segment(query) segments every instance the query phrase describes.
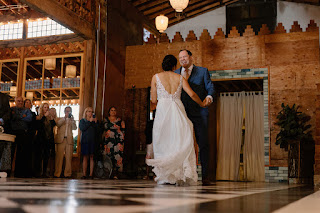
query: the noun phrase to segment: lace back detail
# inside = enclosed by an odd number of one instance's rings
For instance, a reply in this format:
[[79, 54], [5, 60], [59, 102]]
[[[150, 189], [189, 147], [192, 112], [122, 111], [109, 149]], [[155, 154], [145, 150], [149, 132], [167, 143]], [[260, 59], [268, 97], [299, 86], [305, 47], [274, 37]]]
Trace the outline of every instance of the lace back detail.
[[175, 93], [173, 94], [168, 93], [165, 89], [161, 82], [159, 76], [158, 78], [158, 74], [156, 74], [156, 81], [157, 93], [158, 99], [166, 98], [169, 99], [180, 99], [181, 95], [182, 87], [182, 76], [180, 76], [180, 82], [178, 87]]

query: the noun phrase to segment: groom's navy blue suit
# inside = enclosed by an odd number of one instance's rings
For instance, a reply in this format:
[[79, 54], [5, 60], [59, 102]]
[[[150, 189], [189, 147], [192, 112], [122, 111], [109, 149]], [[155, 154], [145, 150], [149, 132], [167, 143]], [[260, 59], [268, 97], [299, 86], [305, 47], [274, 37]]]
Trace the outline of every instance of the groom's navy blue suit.
[[[207, 179], [208, 173], [209, 150], [208, 139], [208, 108], [202, 108], [195, 102], [191, 99], [185, 91], [182, 91], [181, 98], [185, 108], [188, 118], [193, 122], [195, 132], [196, 140], [198, 144], [200, 151], [200, 158], [202, 169], [202, 177]], [[193, 68], [190, 76], [188, 82], [193, 91], [199, 96], [202, 101], [210, 94], [213, 98], [214, 90], [214, 86], [212, 82], [207, 68], [197, 66], [193, 65]], [[182, 67], [174, 72], [180, 74], [181, 74]]]

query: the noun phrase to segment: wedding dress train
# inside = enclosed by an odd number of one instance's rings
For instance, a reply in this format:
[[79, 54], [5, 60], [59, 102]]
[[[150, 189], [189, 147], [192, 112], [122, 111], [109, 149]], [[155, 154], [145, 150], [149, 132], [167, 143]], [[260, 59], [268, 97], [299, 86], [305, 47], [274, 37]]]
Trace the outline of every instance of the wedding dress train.
[[180, 99], [182, 88], [182, 75], [180, 78], [180, 82], [177, 90], [174, 94], [170, 94], [166, 91], [159, 78], [156, 74], [156, 84], [158, 101], [156, 115], [153, 128], [153, 149], [154, 159], [146, 159], [147, 164], [154, 167], [153, 170], [156, 176], [155, 180], [159, 184], [167, 183], [180, 185], [185, 184], [192, 185], [196, 184], [198, 177], [196, 170], [196, 159], [194, 147], [193, 132], [193, 125], [186, 115], [185, 109]]

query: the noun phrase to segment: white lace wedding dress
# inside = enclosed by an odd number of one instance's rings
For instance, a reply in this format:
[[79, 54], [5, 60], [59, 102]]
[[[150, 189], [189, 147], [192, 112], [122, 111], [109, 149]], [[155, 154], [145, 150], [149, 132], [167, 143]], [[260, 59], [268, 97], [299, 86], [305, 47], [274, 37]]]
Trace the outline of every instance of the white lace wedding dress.
[[182, 75], [180, 78], [180, 83], [177, 90], [174, 94], [170, 94], [166, 91], [159, 78], [156, 74], [156, 84], [158, 101], [156, 115], [153, 128], [153, 145], [154, 159], [147, 159], [146, 162], [149, 166], [154, 166], [153, 170], [156, 176], [155, 180], [158, 184], [162, 184], [166, 183], [182, 185], [184, 184], [191, 185], [196, 184], [198, 178], [196, 170], [196, 161], [193, 136], [193, 125], [186, 115], [185, 109], [180, 99], [182, 88]]

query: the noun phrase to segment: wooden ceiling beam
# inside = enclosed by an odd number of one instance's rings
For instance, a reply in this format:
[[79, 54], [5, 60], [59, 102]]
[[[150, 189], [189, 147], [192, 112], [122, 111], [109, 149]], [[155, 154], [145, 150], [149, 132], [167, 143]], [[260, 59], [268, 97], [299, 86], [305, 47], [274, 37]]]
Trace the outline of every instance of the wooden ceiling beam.
[[[153, 0], [136, 0], [131, 3], [136, 7], [139, 7], [139, 5], [149, 4], [155, 1]], [[155, 0], [158, 1], [165, 1], [163, 0]]]
[[137, 7], [140, 11], [144, 12], [155, 7], [158, 7], [165, 4], [169, 4], [170, 6], [169, 0], [154, 0], [140, 6], [137, 6]]
[[250, 91], [252, 91], [251, 87], [245, 82], [247, 81], [241, 81], [242, 84]]
[[48, 0], [20, 0], [22, 4], [23, 3], [26, 4], [31, 8], [39, 12], [43, 13], [48, 17], [54, 20], [64, 26], [68, 28], [82, 37], [86, 39], [95, 39], [95, 35], [94, 24], [88, 22], [80, 18], [77, 14], [73, 12], [56, 1]]
[[169, 2], [165, 2], [162, 4], [152, 8], [148, 8], [147, 10], [142, 11], [144, 15], [148, 16], [148, 18], [152, 19], [149, 16], [156, 14], [156, 16], [161, 14], [165, 14], [169, 12], [167, 11], [171, 12], [175, 10], [171, 7], [171, 6]]
[[15, 81], [9, 77], [9, 76], [2, 72], [2, 74], [8, 78], [9, 79], [11, 80], [9, 81]]
[[42, 70], [41, 72], [28, 62], [27, 63], [28, 67], [29, 66], [39, 74], [41, 75], [42, 78]]
[[[9, 5], [6, 1], [2, 0], [1, 0], [2, 4], [5, 4], [3, 5], [8, 6]], [[12, 9], [9, 10], [14, 14], [16, 14], [16, 12]]]
[[195, 10], [194, 12], [188, 13], [187, 14], [187, 18], [185, 18], [182, 20], [180, 20], [176, 17], [169, 18], [169, 26], [171, 26], [178, 23], [179, 22], [189, 19], [207, 12], [211, 11], [220, 7], [223, 6], [239, 1], [240, 0], [223, 0], [221, 4], [220, 5], [220, 1], [215, 3], [216, 4], [209, 5], [203, 8], [200, 9], [202, 10]]
[[[164, 8], [159, 7], [159, 10], [157, 11], [153, 10], [149, 10], [153, 13], [144, 14], [147, 15], [149, 19], [153, 19], [161, 13], [164, 14], [169, 17], [171, 15], [175, 16], [176, 12], [175, 11], [171, 6], [170, 4], [166, 5], [165, 5], [162, 7], [167, 6]], [[196, 0], [191, 3], [189, 3], [188, 7], [183, 12], [188, 14], [188, 12], [194, 10], [192, 9], [197, 9], [204, 6], [209, 5], [217, 1], [218, 0]]]
[[42, 14], [34, 10], [29, 10], [24, 13], [20, 15], [18, 14], [13, 14], [10, 12], [6, 13], [1, 16], [1, 22], [5, 23], [10, 22], [16, 22], [22, 19], [37, 19], [46, 17]]
[[230, 80], [230, 84], [234, 87], [236, 91], [240, 91], [240, 89], [236, 84], [231, 81]]
[[[16, 72], [13, 70], [8, 66], [4, 63], [3, 62], [2, 66], [7, 68], [10, 72], [17, 76], [17, 72]], [[9, 77], [6, 75], [7, 77], [11, 79], [11, 81], [16, 81], [16, 79], [13, 79]], [[3, 69], [2, 72], [4, 75]]]
[[258, 90], [263, 90], [263, 86], [262, 85], [258, 83], [259, 82], [255, 80], [253, 81], [256, 86], [257, 86]]
[[9, 48], [26, 46], [43, 45], [55, 44], [60, 43], [72, 42], [79, 41], [83, 41], [84, 39], [76, 34], [71, 34], [67, 35], [60, 35], [43, 37], [27, 39], [19, 40], [14, 40], [14, 42], [12, 42], [12, 40], [1, 41], [0, 44], [0, 48]]
[[70, 89], [77, 95], [75, 96], [79, 96], [79, 92], [74, 89]]
[[70, 97], [65, 91], [66, 90], [62, 90], [62, 92], [67, 98]]
[[55, 97], [60, 97], [54, 93], [54, 92], [50, 90], [45, 90], [47, 91], [53, 95]]
[[229, 81], [224, 81], [226, 82], [215, 82], [216, 85], [217, 83], [219, 87], [220, 85], [220, 89], [222, 87], [225, 91], [226, 92], [231, 92], [232, 91], [228, 85], [227, 86], [228, 82]]

